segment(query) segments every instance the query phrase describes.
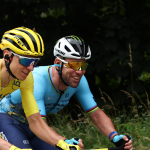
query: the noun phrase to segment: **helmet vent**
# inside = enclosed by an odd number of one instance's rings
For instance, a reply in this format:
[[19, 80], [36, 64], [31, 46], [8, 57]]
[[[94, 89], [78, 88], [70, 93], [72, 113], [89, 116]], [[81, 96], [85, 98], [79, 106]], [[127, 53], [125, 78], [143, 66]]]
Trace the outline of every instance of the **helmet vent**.
[[71, 44], [74, 49], [74, 50], [78, 52], [78, 48], [75, 44]]
[[14, 45], [18, 48], [23, 50], [18, 44], [11, 39], [7, 39], [9, 38], [5, 39]]
[[33, 43], [35, 51], [38, 52], [37, 44], [36, 43], [35, 39], [32, 34], [26, 31], [19, 29], [15, 29], [25, 33], [29, 36]]
[[81, 57], [79, 55], [75, 54], [70, 54], [76, 57]]
[[40, 52], [42, 52], [42, 45], [39, 35], [37, 33], [37, 36], [40, 42]]
[[7, 39], [5, 40], [9, 39], [6, 37], [2, 37], [2, 39]]
[[[19, 38], [24, 45], [25, 45], [28, 50], [30, 50], [30, 48], [27, 42], [23, 37], [19, 35], [14, 35]], [[17, 43], [17, 45], [18, 45], [18, 44]]]
[[58, 45], [60, 45], [57, 47], [61, 48], [60, 47], [61, 42], [60, 41]]
[[28, 44], [24, 38], [21, 39], [20, 37], [21, 40], [28, 50], [30, 50], [30, 48]]
[[8, 33], [6, 34], [15, 35], [14, 33], [13, 33]]
[[65, 48], [67, 52], [71, 52], [71, 51], [65, 44]]

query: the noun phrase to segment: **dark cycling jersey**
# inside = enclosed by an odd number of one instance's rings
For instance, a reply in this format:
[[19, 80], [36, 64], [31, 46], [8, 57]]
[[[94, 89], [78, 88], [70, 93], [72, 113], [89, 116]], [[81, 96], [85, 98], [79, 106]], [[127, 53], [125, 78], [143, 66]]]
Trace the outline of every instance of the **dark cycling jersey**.
[[[75, 94], [78, 100], [85, 111], [90, 114], [91, 113], [98, 109], [97, 103], [95, 101], [93, 95], [90, 90], [89, 87], [88, 83], [84, 75], [83, 76], [80, 81], [79, 85], [77, 88], [73, 88], [69, 86], [64, 92], [61, 92], [56, 89], [53, 83], [51, 72], [53, 66], [45, 66], [35, 67], [33, 72], [32, 70], [32, 72], [34, 80], [34, 96], [36, 100], [41, 116], [45, 119], [47, 113], [51, 113], [55, 114], [56, 113], [66, 106], [69, 102], [69, 101], [73, 94]], [[2, 99], [0, 103], [0, 112], [2, 113], [6, 113], [15, 119], [23, 123], [24, 123], [28, 124], [27, 119], [26, 119], [22, 105], [21, 99], [21, 95], [20, 90], [17, 90], [9, 95]]]

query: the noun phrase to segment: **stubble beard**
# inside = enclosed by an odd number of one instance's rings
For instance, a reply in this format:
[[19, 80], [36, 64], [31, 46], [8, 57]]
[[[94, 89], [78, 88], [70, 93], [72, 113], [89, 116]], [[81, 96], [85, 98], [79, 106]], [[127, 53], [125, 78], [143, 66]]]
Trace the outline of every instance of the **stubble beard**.
[[66, 84], [67, 83], [70, 87], [75, 88], [77, 88], [79, 84], [80, 81], [77, 83], [78, 82], [74, 83], [70, 81], [71, 79], [70, 78], [72, 77], [65, 77], [65, 79], [62, 75], [62, 77]]

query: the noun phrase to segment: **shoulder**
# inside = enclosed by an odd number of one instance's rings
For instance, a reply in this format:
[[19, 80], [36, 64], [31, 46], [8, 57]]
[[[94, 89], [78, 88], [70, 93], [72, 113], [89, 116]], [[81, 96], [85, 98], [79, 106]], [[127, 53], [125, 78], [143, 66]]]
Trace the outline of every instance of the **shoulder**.
[[19, 80], [21, 84], [21, 88], [26, 88], [24, 87], [28, 88], [28, 87], [33, 85], [34, 81], [33, 80], [33, 76], [32, 72], [30, 72], [26, 79], [23, 81], [21, 81]]
[[[44, 81], [49, 80], [49, 71], [51, 67], [52, 66], [38, 66], [40, 67], [35, 67], [33, 72], [32, 70], [33, 79], [34, 77], [34, 82], [40, 82]], [[36, 81], [37, 80], [39, 81]]]
[[89, 85], [87, 80], [85, 76], [83, 75], [81, 79], [78, 87], [77, 88], [76, 94], [77, 93], [86, 93], [90, 91]]
[[47, 74], [49, 69], [51, 66], [37, 66], [37, 68], [36, 66], [32, 72], [34, 73], [38, 73], [42, 75]]
[[[27, 86], [33, 86], [34, 82], [36, 83], [36, 82], [40, 83], [39, 82], [41, 83], [45, 81], [46, 79], [46, 75], [48, 78], [48, 71], [50, 67], [51, 66], [38, 66], [40, 67], [35, 67], [33, 71], [29, 73], [29, 74], [25, 80], [20, 82], [22, 82], [22, 88], [25, 88]], [[36, 81], [37, 80], [39, 81]]]
[[83, 75], [80, 81], [79, 86], [81, 86], [85, 84], [88, 84], [88, 82], [85, 76], [86, 75]]

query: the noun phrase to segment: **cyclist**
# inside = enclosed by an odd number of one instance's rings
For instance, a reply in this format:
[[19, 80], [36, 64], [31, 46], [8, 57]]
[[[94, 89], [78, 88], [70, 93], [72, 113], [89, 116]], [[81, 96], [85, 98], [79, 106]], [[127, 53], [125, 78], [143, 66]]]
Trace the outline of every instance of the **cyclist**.
[[[3, 52], [3, 59], [0, 59], [0, 72], [1, 70], [0, 77], [0, 99], [4, 98], [7, 95], [18, 89], [20, 89], [22, 98], [22, 102], [26, 116], [27, 117], [28, 117], [33, 114], [39, 112], [33, 93], [33, 78], [32, 74], [28, 74], [33, 70], [33, 68], [37, 63], [43, 55], [44, 50], [44, 46], [42, 38], [39, 34], [32, 30], [28, 28], [24, 27], [19, 27], [5, 32], [3, 36], [0, 44], [0, 48]], [[1, 146], [5, 149], [10, 148], [11, 145], [9, 144], [1, 138], [0, 137], [0, 142], [4, 143]]]
[[[35, 67], [34, 71], [32, 71], [33, 76], [34, 80], [34, 95], [41, 115], [44, 120], [48, 112], [55, 114], [69, 103], [69, 99], [75, 94], [77, 98], [86, 112], [87, 112], [94, 122], [99, 130], [113, 142], [116, 146], [120, 146], [123, 140], [128, 141], [125, 145], [125, 149], [133, 150], [131, 139], [129, 142], [127, 137], [123, 135], [119, 135], [115, 129], [113, 124], [110, 119], [97, 105], [91, 92], [87, 81], [84, 75], [87, 68], [88, 64], [86, 60], [90, 59], [91, 55], [90, 47], [83, 41], [83, 39], [76, 36], [69, 36], [59, 39], [54, 48], [54, 54], [55, 58], [54, 65], [46, 66]], [[54, 148], [43, 141], [47, 141], [47, 140], [41, 140], [43, 135], [43, 131], [36, 135], [29, 129], [30, 125], [29, 119], [25, 116], [23, 111], [21, 99], [21, 95], [19, 89], [3, 99], [0, 104], [0, 119], [3, 123], [0, 125], [0, 129], [8, 140], [11, 143], [21, 148], [32, 148], [38, 150], [45, 149], [56, 149]], [[59, 136], [55, 132], [51, 132], [51, 137], [52, 145], [58, 147], [65, 144], [64, 141], [69, 144], [80, 144], [81, 149], [82, 147], [82, 141], [79, 143], [77, 139], [66, 140], [65, 138], [60, 136], [62, 139], [56, 144], [55, 139]], [[8, 131], [8, 127], [6, 128], [7, 124], [12, 132], [15, 127], [15, 133]], [[16, 122], [17, 126], [14, 124], [10, 128], [10, 122]], [[49, 134], [50, 127], [46, 129]], [[25, 140], [25, 143], [21, 142]], [[17, 137], [15, 136], [17, 132]]]
[[[24, 111], [30, 125], [30, 127], [31, 131], [37, 135], [42, 133], [43, 132], [47, 133], [46, 129], [41, 131], [41, 126], [44, 127], [45, 123], [41, 118], [33, 93], [33, 77], [32, 73], [29, 73], [34, 69], [33, 68], [37, 63], [43, 55], [44, 51], [44, 46], [43, 41], [40, 35], [37, 33], [25, 27], [19, 27], [5, 32], [2, 38], [0, 45], [1, 50], [3, 50], [3, 56], [4, 58], [0, 60], [1, 80], [0, 85], [1, 83], [0, 98], [0, 99], [4, 98], [7, 95], [20, 88], [22, 100]], [[3, 139], [7, 139], [7, 138], [1, 129], [0, 134], [1, 132], [0, 145], [0, 149], [6, 150], [11, 149], [9, 150], [14, 150], [16, 147], [9, 143], [3, 140]], [[49, 139], [52, 137], [45, 137], [49, 140], [47, 142], [51, 144], [51, 140]], [[62, 137], [57, 137], [56, 141], [56, 145], [58, 140], [63, 138]], [[7, 131], [8, 131], [12, 132], [10, 127], [10, 131], [7, 127]], [[54, 132], [51, 129], [50, 132]]]

